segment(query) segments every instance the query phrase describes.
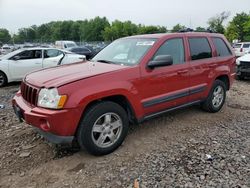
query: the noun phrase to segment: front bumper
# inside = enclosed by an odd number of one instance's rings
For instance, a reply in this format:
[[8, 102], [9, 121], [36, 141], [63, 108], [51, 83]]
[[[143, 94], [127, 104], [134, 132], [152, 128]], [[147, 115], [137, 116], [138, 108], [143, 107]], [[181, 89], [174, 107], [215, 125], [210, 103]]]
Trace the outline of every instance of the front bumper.
[[250, 76], [250, 67], [245, 67], [237, 66], [236, 69], [236, 75], [241, 76]]
[[71, 143], [74, 138], [75, 132], [77, 128], [81, 115], [81, 111], [77, 109], [72, 109], [54, 110], [46, 109], [33, 106], [28, 103], [22, 98], [21, 93], [18, 92], [13, 99], [12, 103], [15, 113], [20, 121], [24, 120], [28, 124], [34, 126], [38, 131], [41, 134], [48, 140], [53, 143], [59, 144], [60, 143]]

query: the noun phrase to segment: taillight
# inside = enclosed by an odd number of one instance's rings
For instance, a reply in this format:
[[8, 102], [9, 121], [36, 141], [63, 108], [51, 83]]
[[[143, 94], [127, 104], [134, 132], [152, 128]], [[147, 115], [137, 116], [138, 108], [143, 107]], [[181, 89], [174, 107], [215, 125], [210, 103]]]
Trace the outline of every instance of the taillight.
[[243, 52], [243, 48], [242, 49], [241, 47], [240, 52]]

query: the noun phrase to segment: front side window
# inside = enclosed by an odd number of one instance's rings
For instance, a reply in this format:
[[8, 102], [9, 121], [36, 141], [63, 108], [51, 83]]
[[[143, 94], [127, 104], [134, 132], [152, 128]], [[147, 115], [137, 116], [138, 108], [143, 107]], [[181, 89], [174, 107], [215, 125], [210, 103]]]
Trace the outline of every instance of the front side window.
[[157, 51], [154, 56], [155, 57], [159, 55], [171, 55], [173, 59], [173, 64], [179, 64], [184, 63], [185, 55], [183, 54], [185, 54], [184, 50], [183, 39], [179, 38], [174, 38], [176, 39], [171, 39], [166, 41]]
[[128, 38], [126, 39], [120, 39], [115, 41], [109, 45], [97, 54], [92, 60], [92, 61], [107, 62], [117, 64], [132, 66], [138, 64], [142, 58], [146, 53], [154, 44], [156, 40], [157, 39], [143, 38]]
[[192, 61], [193, 60], [197, 60], [201, 59], [210, 58], [212, 57], [212, 51], [208, 41], [207, 38], [203, 37], [196, 37], [194, 38], [189, 38], [190, 52]]
[[220, 57], [229, 56], [231, 55], [231, 53], [229, 49], [225, 43], [221, 38], [217, 38], [213, 37], [212, 40], [216, 49], [217, 53], [217, 56], [222, 56]]
[[20, 60], [31, 59], [38, 59], [42, 57], [41, 54], [42, 54], [41, 50], [27, 50], [25, 51], [24, 51], [20, 53], [13, 57], [14, 58], [18, 56]]

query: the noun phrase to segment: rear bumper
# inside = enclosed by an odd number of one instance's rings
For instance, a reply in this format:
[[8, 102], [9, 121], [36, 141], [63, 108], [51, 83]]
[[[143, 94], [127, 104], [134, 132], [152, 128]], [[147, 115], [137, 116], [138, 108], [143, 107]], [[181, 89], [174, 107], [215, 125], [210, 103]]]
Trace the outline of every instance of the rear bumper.
[[51, 142], [59, 144], [60, 143], [67, 143], [72, 142], [81, 116], [81, 111], [77, 109], [50, 110], [33, 106], [29, 104], [24, 100], [19, 92], [18, 92], [12, 100], [12, 104], [15, 112], [20, 121], [24, 120], [28, 124], [33, 126], [37, 128], [38, 132]]

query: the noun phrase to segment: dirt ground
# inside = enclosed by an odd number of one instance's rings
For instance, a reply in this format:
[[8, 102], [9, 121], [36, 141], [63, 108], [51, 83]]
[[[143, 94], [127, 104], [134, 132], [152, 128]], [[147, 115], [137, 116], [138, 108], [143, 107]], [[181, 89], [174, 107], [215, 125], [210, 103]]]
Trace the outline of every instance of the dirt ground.
[[0, 187], [68, 187], [133, 187], [134, 180], [138, 179], [141, 188], [148, 187], [250, 187], [250, 80], [245, 81], [236, 81], [227, 96], [226, 104], [220, 112], [213, 114], [202, 111], [198, 106], [188, 108], [170, 113], [140, 124], [131, 126], [129, 134], [121, 147], [113, 153], [106, 156], [98, 157], [93, 156], [84, 151], [79, 151], [66, 146], [56, 146], [47, 142], [39, 135], [33, 131], [32, 127], [24, 123], [19, 123], [13, 112], [10, 102], [18, 88], [19, 82], [0, 89], [0, 104], [4, 104], [5, 108], [0, 110]]

